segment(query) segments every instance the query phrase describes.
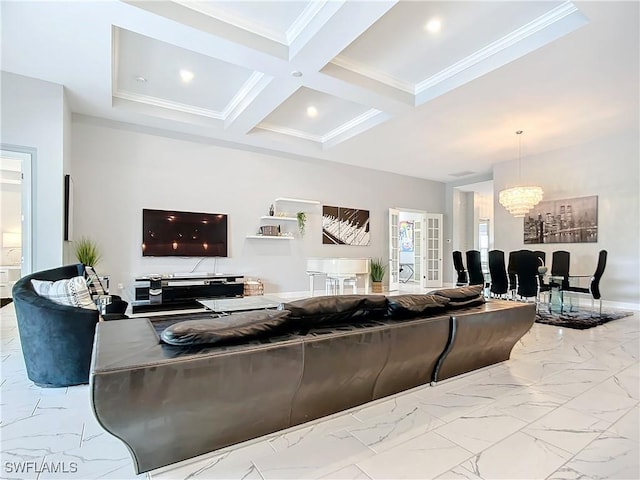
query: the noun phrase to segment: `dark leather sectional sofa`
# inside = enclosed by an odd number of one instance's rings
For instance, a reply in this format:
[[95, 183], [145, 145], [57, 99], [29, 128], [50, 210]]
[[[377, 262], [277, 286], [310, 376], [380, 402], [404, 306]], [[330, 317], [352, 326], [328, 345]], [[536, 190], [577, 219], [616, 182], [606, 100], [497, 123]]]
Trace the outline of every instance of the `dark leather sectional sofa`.
[[[421, 385], [435, 382], [509, 359], [514, 344], [532, 327], [535, 316], [535, 304], [500, 301], [453, 302], [421, 311], [413, 305], [416, 296], [399, 309], [395, 308], [402, 297], [377, 297], [373, 308], [343, 313], [340, 297], [322, 297], [285, 305], [293, 314], [289, 327], [259, 338], [223, 345], [171, 346], [161, 341], [152, 322], [144, 317], [99, 323], [96, 331], [90, 386], [93, 409], [97, 419], [106, 430], [118, 437], [129, 447], [137, 473], [146, 471], [325, 416]], [[332, 315], [317, 309], [330, 303]]]

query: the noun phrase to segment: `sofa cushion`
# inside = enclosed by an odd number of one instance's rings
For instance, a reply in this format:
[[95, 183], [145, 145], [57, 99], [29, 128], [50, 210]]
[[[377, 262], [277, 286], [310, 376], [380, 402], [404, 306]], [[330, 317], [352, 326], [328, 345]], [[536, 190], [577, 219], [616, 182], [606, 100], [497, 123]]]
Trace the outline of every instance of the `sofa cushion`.
[[455, 288], [441, 289], [429, 292], [429, 294], [436, 295], [449, 299], [449, 307], [456, 308], [477, 305], [485, 303], [484, 297], [482, 293], [483, 287], [482, 285], [472, 285], [474, 286], [457, 287]]
[[77, 307], [96, 310], [96, 306], [92, 299], [84, 277], [80, 276], [76, 276], [68, 279], [63, 279], [56, 281], [52, 281], [32, 279], [31, 282], [35, 292], [40, 296], [62, 305]]
[[311, 328], [315, 326], [341, 323], [352, 320], [363, 320], [372, 316], [386, 314], [387, 302], [386, 297], [379, 295], [332, 295], [307, 298], [284, 304], [283, 308], [291, 312], [290, 319], [291, 323], [299, 327]]
[[257, 310], [247, 312], [237, 313], [220, 317], [184, 321], [176, 323], [163, 330], [160, 336], [165, 343], [184, 346], [189, 345], [214, 344], [233, 341], [237, 339], [245, 339], [269, 333], [281, 326], [286, 320], [290, 313], [286, 310]]
[[445, 309], [450, 301], [446, 298], [441, 296], [430, 294], [405, 294], [405, 295], [388, 296], [388, 307], [389, 315], [393, 318], [409, 317], [423, 315], [431, 313], [437, 313]]

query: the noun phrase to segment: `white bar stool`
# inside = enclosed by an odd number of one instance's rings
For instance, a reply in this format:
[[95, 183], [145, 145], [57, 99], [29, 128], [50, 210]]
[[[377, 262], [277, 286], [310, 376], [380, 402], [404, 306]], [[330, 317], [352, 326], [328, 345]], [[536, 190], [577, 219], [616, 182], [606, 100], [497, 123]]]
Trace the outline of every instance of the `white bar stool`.
[[341, 294], [344, 292], [344, 288], [348, 286], [352, 286], [352, 293], [357, 295], [357, 281], [356, 277], [335, 277], [327, 276], [325, 283], [325, 287], [326, 295], [332, 295]]

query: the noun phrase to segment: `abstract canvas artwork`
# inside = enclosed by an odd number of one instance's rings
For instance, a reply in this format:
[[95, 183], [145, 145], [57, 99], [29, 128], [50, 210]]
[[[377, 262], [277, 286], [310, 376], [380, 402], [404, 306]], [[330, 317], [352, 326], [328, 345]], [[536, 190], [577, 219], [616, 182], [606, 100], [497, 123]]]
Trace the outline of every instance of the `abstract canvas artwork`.
[[596, 243], [598, 238], [598, 196], [593, 196], [547, 201], [542, 201], [531, 210], [524, 218], [524, 244], [571, 243]]
[[330, 206], [323, 206], [322, 223], [322, 244], [334, 244], [366, 246], [370, 244], [370, 237], [369, 226], [370, 212], [366, 210], [342, 207]]
[[414, 221], [403, 221], [405, 220], [399, 222], [399, 239], [401, 250], [401, 252], [414, 252]]

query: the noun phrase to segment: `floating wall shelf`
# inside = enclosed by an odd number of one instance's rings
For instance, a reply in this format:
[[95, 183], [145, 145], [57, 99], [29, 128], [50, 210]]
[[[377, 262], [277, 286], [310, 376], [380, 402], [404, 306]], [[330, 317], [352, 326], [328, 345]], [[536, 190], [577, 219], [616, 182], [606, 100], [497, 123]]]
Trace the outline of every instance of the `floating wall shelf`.
[[290, 198], [285, 198], [281, 197], [275, 199], [275, 202], [280, 202], [299, 203], [308, 204], [319, 205], [320, 203], [319, 201], [302, 199]]
[[265, 220], [284, 221], [297, 221], [296, 217], [276, 216], [262, 216], [261, 219]]
[[292, 236], [285, 236], [265, 235], [247, 235], [246, 238], [249, 239], [264, 239], [285, 240], [292, 240], [295, 238]]

